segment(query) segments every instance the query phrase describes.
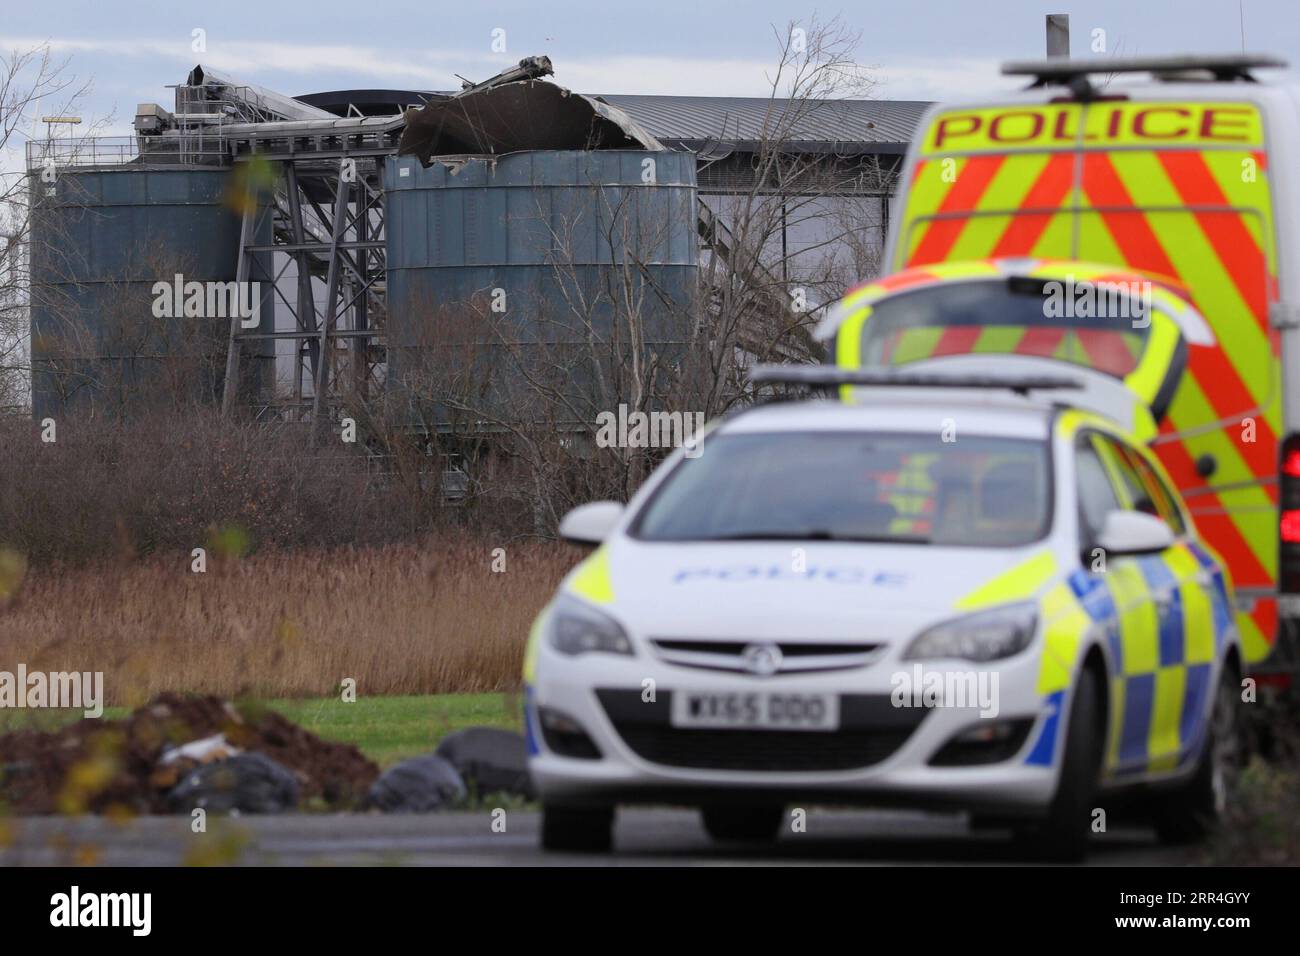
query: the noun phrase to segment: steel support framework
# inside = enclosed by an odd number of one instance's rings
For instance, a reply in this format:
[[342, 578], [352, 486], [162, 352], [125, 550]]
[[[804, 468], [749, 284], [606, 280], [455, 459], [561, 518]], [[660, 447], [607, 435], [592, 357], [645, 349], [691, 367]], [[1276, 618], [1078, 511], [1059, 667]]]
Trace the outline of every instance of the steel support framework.
[[[345, 143], [342, 149], [297, 151], [271, 155], [251, 150], [236, 157], [236, 163], [271, 162], [276, 171], [272, 190], [245, 198], [237, 272], [238, 282], [270, 282], [276, 318], [272, 328], [243, 329], [237, 316], [231, 321], [222, 409], [227, 416], [246, 408], [258, 420], [312, 421], [320, 430], [338, 414], [339, 407], [380, 395], [384, 378], [385, 258], [382, 153], [368, 148], [349, 156]], [[259, 388], [241, 380], [241, 368], [266, 340], [295, 342], [291, 398], [276, 398], [279, 382]], [[297, 282], [284, 281], [291, 267], [297, 271]]]

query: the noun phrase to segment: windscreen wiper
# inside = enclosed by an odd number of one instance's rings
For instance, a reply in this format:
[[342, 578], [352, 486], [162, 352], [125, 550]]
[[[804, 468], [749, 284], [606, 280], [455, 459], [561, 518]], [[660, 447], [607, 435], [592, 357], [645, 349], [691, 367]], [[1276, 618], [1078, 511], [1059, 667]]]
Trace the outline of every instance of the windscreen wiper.
[[704, 539], [710, 541], [784, 540], [835, 541], [857, 543], [931, 543], [928, 537], [917, 535], [847, 535], [839, 534], [823, 529], [793, 532], [785, 531], [746, 532], [716, 536]]

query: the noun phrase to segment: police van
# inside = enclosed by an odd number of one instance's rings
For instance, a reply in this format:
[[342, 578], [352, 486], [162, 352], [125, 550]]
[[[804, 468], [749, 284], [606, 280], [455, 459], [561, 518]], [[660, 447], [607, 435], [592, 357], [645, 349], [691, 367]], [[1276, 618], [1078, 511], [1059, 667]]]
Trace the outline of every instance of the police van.
[[[1262, 56], [1139, 58], [1009, 63], [1002, 72], [1029, 80], [1023, 92], [931, 107], [906, 155], [891, 220], [883, 281], [855, 291], [828, 322], [839, 364], [849, 367], [1001, 354], [1057, 361], [1088, 373], [1101, 389], [1107, 379], [1142, 399], [1151, 415], [1149, 443], [1184, 497], [1197, 527], [1230, 568], [1238, 593], [1238, 623], [1250, 668], [1259, 678], [1285, 684], [1296, 665], [1294, 630], [1300, 614], [1300, 382], [1300, 169], [1300, 87], [1259, 79], [1258, 72], [1285, 64]], [[1089, 314], [1046, 316], [1017, 298], [1043, 298], [1049, 284], [1096, 292], [1095, 282], [1151, 284], [1164, 297], [1167, 322], [1137, 323]], [[1177, 324], [1181, 301], [1205, 318], [1205, 327], [1192, 330]], [[871, 332], [873, 320], [889, 315], [897, 343]], [[975, 285], [1000, 270], [1006, 282]]]

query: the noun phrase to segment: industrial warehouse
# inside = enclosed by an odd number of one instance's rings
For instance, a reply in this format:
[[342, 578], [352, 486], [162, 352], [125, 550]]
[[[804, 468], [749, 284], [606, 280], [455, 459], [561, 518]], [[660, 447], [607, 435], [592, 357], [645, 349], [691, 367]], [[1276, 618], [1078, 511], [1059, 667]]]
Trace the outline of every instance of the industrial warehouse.
[[[80, 408], [140, 410], [164, 388], [167, 398], [219, 403], [225, 413], [259, 420], [327, 422], [360, 405], [417, 425], [446, 429], [458, 409], [478, 421], [535, 417], [538, 395], [520, 393], [519, 380], [537, 378], [540, 391], [562, 381], [546, 419], [558, 429], [587, 431], [601, 414], [632, 398], [643, 413], [670, 408], [713, 414], [740, 393], [748, 364], [815, 355], [808, 331], [825, 305], [880, 258], [895, 170], [925, 103], [861, 100], [583, 95], [556, 86], [546, 57], [529, 57], [510, 70], [451, 94], [394, 90], [348, 90], [289, 97], [196, 66], [175, 89], [173, 109], [141, 103], [133, 137], [32, 140], [27, 160], [38, 195], [32, 233], [32, 410], [38, 420]], [[681, 391], [693, 376], [693, 402]]]

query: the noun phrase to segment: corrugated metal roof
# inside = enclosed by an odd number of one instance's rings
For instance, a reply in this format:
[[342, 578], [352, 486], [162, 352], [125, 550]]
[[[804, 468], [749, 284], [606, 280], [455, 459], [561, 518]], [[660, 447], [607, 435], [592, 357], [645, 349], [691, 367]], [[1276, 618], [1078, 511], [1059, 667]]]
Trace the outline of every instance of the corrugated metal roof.
[[[789, 134], [779, 137], [788, 144], [812, 150], [848, 153], [903, 153], [929, 103], [925, 101], [848, 99], [798, 102], [762, 97], [732, 97], [608, 94], [594, 97], [621, 109], [665, 145], [699, 150], [714, 143], [741, 149], [763, 140], [765, 127], [789, 126]], [[349, 102], [349, 98], [374, 91], [338, 91], [302, 97], [305, 101]], [[419, 102], [422, 97], [444, 97], [452, 94], [409, 91], [381, 91], [395, 101]]]
[[759, 97], [727, 97], [644, 95], [605, 95], [600, 98], [620, 108], [667, 145], [698, 149], [713, 143], [740, 149], [773, 136], [772, 129], [784, 129], [779, 138], [789, 146], [802, 145], [809, 150], [851, 153], [903, 153], [929, 102], [921, 101], [883, 100], [846, 100], [792, 101]]

